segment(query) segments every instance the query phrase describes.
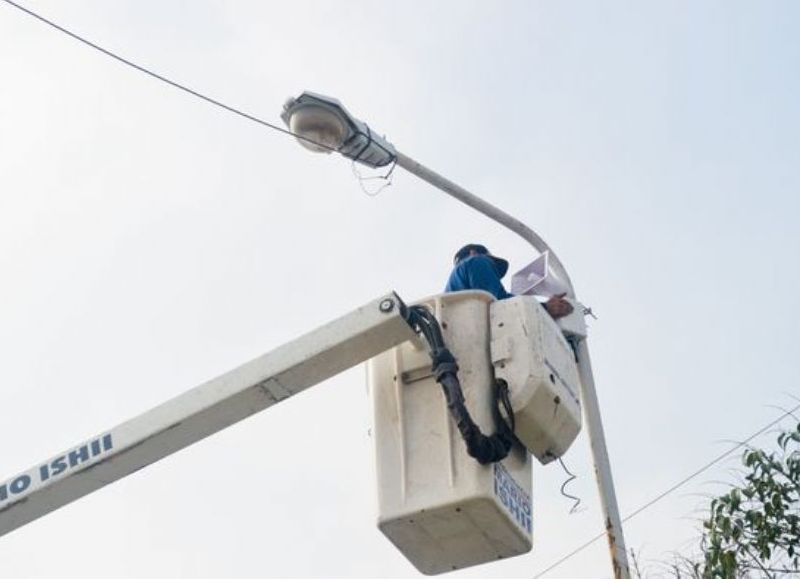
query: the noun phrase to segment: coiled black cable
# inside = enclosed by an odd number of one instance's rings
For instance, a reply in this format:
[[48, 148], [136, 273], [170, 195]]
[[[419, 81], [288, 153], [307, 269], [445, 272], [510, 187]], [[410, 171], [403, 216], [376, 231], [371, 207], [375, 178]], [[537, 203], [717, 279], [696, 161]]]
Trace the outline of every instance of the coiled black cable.
[[[458, 377], [458, 366], [455, 358], [446, 346], [439, 323], [430, 311], [424, 306], [410, 306], [408, 316], [409, 323], [424, 336], [431, 349], [432, 370], [444, 393], [448, 409], [466, 445], [467, 453], [481, 464], [488, 464], [500, 461], [507, 457], [516, 439], [514, 432], [514, 415], [510, 404], [507, 385], [501, 381], [495, 382], [493, 392], [494, 399], [493, 414], [497, 432], [489, 436], [484, 435], [469, 414]], [[498, 407], [501, 403], [508, 417], [508, 422], [503, 417]]]
[[562, 468], [568, 476], [568, 477], [560, 487], [560, 491], [563, 496], [569, 499], [573, 500], [573, 504], [569, 511], [569, 515], [578, 512], [578, 508], [582, 501], [579, 497], [566, 492], [566, 487], [577, 478], [566, 466], [561, 457], [557, 457]]

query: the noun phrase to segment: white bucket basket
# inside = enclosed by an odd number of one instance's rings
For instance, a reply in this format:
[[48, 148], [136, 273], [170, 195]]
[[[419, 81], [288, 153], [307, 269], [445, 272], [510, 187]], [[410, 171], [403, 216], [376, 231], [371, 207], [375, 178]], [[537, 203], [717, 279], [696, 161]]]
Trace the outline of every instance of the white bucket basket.
[[[420, 341], [406, 343], [371, 360], [368, 367], [369, 385], [374, 411], [373, 435], [376, 459], [379, 528], [422, 573], [435, 574], [522, 554], [530, 550], [532, 545], [531, 464], [527, 450], [516, 445], [507, 458], [493, 465], [482, 465], [467, 454], [465, 444], [449, 413], [442, 390], [433, 377], [427, 347]], [[446, 344], [458, 361], [459, 376], [467, 407], [473, 419], [486, 436], [496, 431], [492, 415], [494, 375], [490, 356], [490, 306], [495, 300], [490, 294], [478, 290], [439, 295], [425, 301], [440, 322]]]

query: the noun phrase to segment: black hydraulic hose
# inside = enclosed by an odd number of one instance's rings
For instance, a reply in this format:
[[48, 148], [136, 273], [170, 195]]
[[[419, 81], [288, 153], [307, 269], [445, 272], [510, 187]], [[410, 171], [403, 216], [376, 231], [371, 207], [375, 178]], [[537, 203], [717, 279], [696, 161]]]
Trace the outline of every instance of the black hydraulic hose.
[[444, 390], [449, 411], [457, 426], [466, 445], [467, 453], [481, 464], [488, 464], [500, 461], [507, 457], [513, 445], [513, 437], [501, 431], [489, 436], [484, 435], [472, 419], [465, 405], [458, 379], [455, 375], [447, 373], [439, 382]]
[[495, 384], [493, 411], [497, 432], [489, 436], [485, 436], [469, 414], [458, 377], [458, 367], [455, 358], [445, 345], [438, 321], [426, 308], [412, 305], [409, 322], [423, 334], [431, 347], [430, 355], [433, 363], [432, 369], [437, 381], [442, 387], [450, 414], [456, 424], [467, 449], [468, 454], [483, 465], [501, 461], [507, 457], [515, 441], [514, 433], [502, 417], [497, 406], [498, 401], [502, 400], [509, 417], [513, 422], [513, 417], [504, 384]]

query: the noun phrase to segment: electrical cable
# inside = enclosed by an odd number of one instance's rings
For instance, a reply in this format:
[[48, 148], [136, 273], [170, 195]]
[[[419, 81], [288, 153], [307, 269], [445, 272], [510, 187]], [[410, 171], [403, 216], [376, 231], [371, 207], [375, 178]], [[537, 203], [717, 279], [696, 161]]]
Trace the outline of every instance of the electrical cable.
[[[393, 173], [397, 165], [397, 158], [395, 157], [390, 167], [384, 175], [365, 176], [358, 170], [356, 160], [352, 160], [352, 170], [353, 174], [357, 179], [362, 190], [368, 197], [375, 197], [385, 189], [393, 184]], [[376, 191], [369, 191], [364, 182], [379, 180], [384, 182]]]
[[203, 94], [157, 73], [145, 67], [123, 57], [71, 31], [33, 11], [10, 0], [2, 0], [2, 1], [82, 43], [130, 67], [202, 100], [249, 120], [279, 132], [296, 138], [333, 152], [338, 152], [338, 149], [329, 146], [315, 141], [274, 124]]
[[430, 355], [432, 362], [432, 370], [445, 395], [448, 410], [460, 433], [469, 455], [483, 465], [501, 461], [506, 458], [517, 440], [512, 429], [500, 413], [499, 406], [502, 402], [513, 423], [513, 412], [508, 401], [507, 386], [502, 381], [495, 381], [493, 393], [494, 399], [492, 412], [497, 432], [491, 435], [484, 435], [471, 417], [466, 405], [458, 376], [458, 366], [455, 358], [446, 346], [439, 323], [433, 314], [424, 306], [411, 306], [408, 311], [407, 322], [424, 336], [430, 347]]
[[566, 466], [561, 457], [558, 457], [558, 461], [562, 468], [568, 476], [568, 477], [560, 487], [560, 491], [563, 496], [574, 501], [574, 503], [570, 509], [569, 514], [573, 514], [576, 513], [578, 508], [582, 501], [579, 497], [567, 493], [565, 489], [569, 484], [577, 478]]
[[506, 415], [504, 418], [501, 414], [498, 418], [506, 423], [506, 428], [512, 433], [514, 433], [516, 424], [515, 419], [515, 415], [510, 400], [510, 392], [507, 383], [503, 380], [497, 379], [495, 384], [497, 399], [505, 411]]
[[[113, 52], [77, 34], [29, 9], [10, 0], [1, 0], [9, 5], [115, 60], [197, 98], [251, 121], [289, 136], [302, 140], [333, 152], [338, 152], [338, 149], [305, 137], [210, 97], [170, 79]], [[718, 457], [694, 473], [674, 485], [635, 511], [623, 518], [622, 522], [626, 522], [682, 486], [721, 460], [795, 411], [800, 409], [799, 405], [736, 446]], [[575, 549], [535, 576], [536, 579], [542, 576], [603, 537], [606, 533], [601, 533]], [[376, 177], [389, 181], [375, 195], [391, 183], [389, 178], [394, 167], [383, 177]], [[574, 479], [570, 478], [562, 486], [562, 494], [571, 498], [577, 498], [563, 493], [563, 487]], [[358, 176], [359, 180], [372, 179]]]
[[[621, 519], [623, 523], [628, 521], [699, 475], [724, 459], [789, 416], [800, 409], [800, 404], [785, 412], [778, 418], [769, 423], [727, 451], [721, 454], [694, 472], [673, 485], [652, 499]], [[585, 542], [534, 576], [534, 579], [538, 579], [565, 562], [605, 536], [604, 531]]]

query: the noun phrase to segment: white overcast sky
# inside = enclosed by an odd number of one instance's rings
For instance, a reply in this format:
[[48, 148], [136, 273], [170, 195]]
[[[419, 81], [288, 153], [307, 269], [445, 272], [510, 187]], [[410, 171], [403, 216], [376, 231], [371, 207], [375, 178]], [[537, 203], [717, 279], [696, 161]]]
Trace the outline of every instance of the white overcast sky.
[[[160, 73], [276, 123], [283, 100], [306, 89], [334, 95], [405, 152], [522, 219], [544, 236], [568, 266], [580, 297], [597, 312], [590, 343], [621, 510], [628, 513], [772, 419], [799, 396], [797, 329], [800, 161], [800, 5], [795, 2], [474, 2], [331, 2], [26, 0], [23, 4]], [[119, 64], [0, 2], [0, 480], [8, 477], [394, 289], [409, 302], [442, 289], [453, 252], [465, 242], [482, 242], [520, 268], [535, 256], [523, 241], [429, 186], [398, 170], [393, 186], [372, 199], [362, 192], [345, 159], [310, 154], [288, 138], [199, 101]], [[419, 574], [374, 527], [374, 490], [363, 367], [358, 367], [0, 539], [0, 578], [276, 577], [413, 578]], [[558, 489], [565, 477], [557, 466], [534, 468], [535, 549], [528, 555], [455, 573], [452, 577], [527, 579], [603, 529], [584, 433], [566, 457], [585, 508], [573, 516]], [[713, 469], [625, 525], [626, 538], [656, 577], [656, 561], [691, 551], [705, 495], [721, 490], [735, 461]], [[599, 542], [546, 576], [556, 578], [609, 577], [607, 548]]]

